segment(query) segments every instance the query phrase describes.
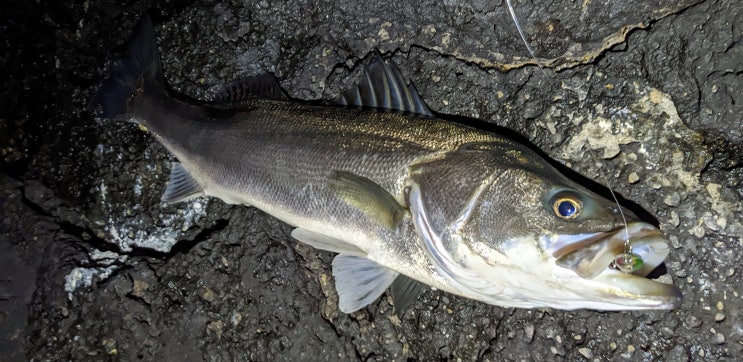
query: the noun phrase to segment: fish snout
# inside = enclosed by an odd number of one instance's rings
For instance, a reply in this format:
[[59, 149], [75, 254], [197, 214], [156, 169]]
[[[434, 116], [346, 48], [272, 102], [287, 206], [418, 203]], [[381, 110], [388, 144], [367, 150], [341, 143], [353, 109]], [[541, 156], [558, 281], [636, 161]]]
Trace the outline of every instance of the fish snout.
[[680, 305], [682, 298], [680, 290], [674, 284], [666, 284], [646, 277], [663, 263], [671, 248], [670, 240], [657, 228], [645, 222], [632, 222], [625, 227], [601, 233], [565, 237], [553, 243], [556, 247], [552, 249], [556, 265], [573, 271], [581, 278], [612, 287], [612, 296], [642, 301], [644, 307], [660, 309], [671, 309]]

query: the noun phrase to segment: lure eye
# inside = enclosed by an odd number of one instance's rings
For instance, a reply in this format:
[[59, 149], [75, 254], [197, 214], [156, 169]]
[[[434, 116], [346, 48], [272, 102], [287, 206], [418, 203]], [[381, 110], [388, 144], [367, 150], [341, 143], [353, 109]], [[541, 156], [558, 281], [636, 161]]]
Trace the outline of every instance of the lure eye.
[[576, 218], [580, 212], [581, 204], [576, 200], [569, 198], [560, 198], [555, 201], [553, 205], [553, 209], [557, 216], [564, 219], [568, 220]]

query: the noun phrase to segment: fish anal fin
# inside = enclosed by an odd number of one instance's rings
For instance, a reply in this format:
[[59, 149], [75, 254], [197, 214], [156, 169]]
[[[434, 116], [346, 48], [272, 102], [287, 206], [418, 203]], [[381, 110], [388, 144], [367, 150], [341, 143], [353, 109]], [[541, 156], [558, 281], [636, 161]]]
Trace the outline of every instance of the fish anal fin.
[[339, 309], [344, 313], [352, 313], [370, 304], [379, 298], [393, 282], [398, 277], [399, 273], [368, 259], [351, 255], [341, 254], [334, 258], [332, 265], [333, 267], [333, 274], [336, 284], [336, 288], [339, 298]]
[[241, 78], [232, 81], [222, 86], [215, 96], [215, 102], [219, 104], [228, 105], [238, 105], [252, 99], [267, 99], [285, 101], [290, 99], [281, 88], [275, 76], [271, 73], [265, 73], [259, 75]]
[[317, 249], [338, 253], [362, 257], [366, 256], [366, 252], [352, 244], [341, 240], [318, 233], [302, 228], [296, 228], [291, 232], [291, 236], [300, 241]]
[[414, 303], [420, 294], [428, 288], [426, 285], [404, 275], [399, 275], [390, 287], [390, 292], [393, 298], [395, 311], [398, 317], [402, 315], [408, 307]]
[[201, 196], [205, 193], [200, 185], [183, 166], [180, 162], [173, 162], [172, 164], [169, 181], [165, 191], [160, 199], [166, 203], [171, 204], [189, 200], [190, 199]]
[[350, 205], [360, 210], [366, 215], [390, 230], [394, 230], [400, 222], [404, 216], [406, 211], [389, 192], [376, 183], [366, 178], [347, 171], [333, 171], [330, 176], [329, 185], [331, 189], [335, 191], [338, 196]]
[[401, 111], [429, 117], [434, 115], [419, 95], [412, 82], [407, 85], [396, 65], [384, 61], [379, 54], [375, 52], [365, 69], [358, 85], [346, 91], [335, 99], [332, 103], [337, 105], [363, 107]]

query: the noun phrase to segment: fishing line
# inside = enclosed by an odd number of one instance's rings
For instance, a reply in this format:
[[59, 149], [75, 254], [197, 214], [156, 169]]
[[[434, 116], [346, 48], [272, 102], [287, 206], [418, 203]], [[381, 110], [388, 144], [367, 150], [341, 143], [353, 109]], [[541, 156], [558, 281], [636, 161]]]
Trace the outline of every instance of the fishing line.
[[[640, 256], [632, 252], [627, 222], [623, 211], [614, 192], [610, 186], [608, 179], [605, 174], [599, 168], [599, 173], [604, 181], [616, 205], [623, 222], [625, 235], [624, 252], [616, 256], [613, 262], [613, 266], [627, 274], [640, 268], [643, 262]], [[551, 77], [547, 74], [526, 37], [510, 0], [505, 0], [508, 11], [513, 21], [517, 31], [530, 56], [550, 84], [554, 89], [554, 84]], [[597, 164], [598, 163], [595, 155], [591, 154]]]
[[523, 43], [526, 47], [532, 59], [536, 64], [551, 86], [554, 86], [551, 77], [548, 76], [541, 63], [537, 58], [535, 53], [527, 39], [523, 31], [517, 16], [513, 7], [510, 0], [505, 0], [508, 10], [516, 28], [519, 35]]
[[[641, 257], [633, 253], [631, 248], [627, 222], [624, 214], [616, 196], [616, 195], [610, 186], [608, 179], [604, 172], [599, 172], [613, 199], [621, 216], [623, 222], [625, 235], [624, 252], [616, 256], [613, 263], [616, 268], [626, 273], [629, 273], [636, 270], [642, 265], [642, 261]], [[592, 155], [595, 159], [595, 155]]]

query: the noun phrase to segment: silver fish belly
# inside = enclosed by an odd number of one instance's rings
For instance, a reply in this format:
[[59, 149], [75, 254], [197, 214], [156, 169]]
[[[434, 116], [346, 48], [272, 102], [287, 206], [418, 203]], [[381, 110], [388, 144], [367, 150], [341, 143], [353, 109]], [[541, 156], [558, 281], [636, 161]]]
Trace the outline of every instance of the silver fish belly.
[[612, 261], [623, 252], [619, 236], [626, 234], [618, 206], [568, 179], [528, 147], [502, 136], [438, 118], [428, 108], [411, 85], [407, 86], [396, 68], [373, 55], [359, 85], [342, 94], [333, 104], [321, 105], [295, 101], [287, 98], [272, 75], [262, 75], [228, 84], [214, 103], [195, 104], [171, 96], [164, 79], [150, 19], [146, 18], [136, 28], [129, 46], [129, 57], [120, 61], [104, 84], [101, 100], [105, 116], [129, 119], [143, 126], [176, 157], [163, 201], [176, 202], [204, 195], [218, 198], [228, 203], [253, 206], [295, 227], [292, 237], [317, 248], [338, 253], [332, 264], [341, 311], [349, 313], [371, 304], [390, 287], [398, 310], [410, 304], [425, 285], [495, 305], [521, 307], [585, 308], [611, 310], [675, 308], [682, 299], [677, 287], [645, 278], [669, 254], [669, 242], [658, 230], [626, 210], [628, 243], [644, 265], [633, 271], [619, 270]]

